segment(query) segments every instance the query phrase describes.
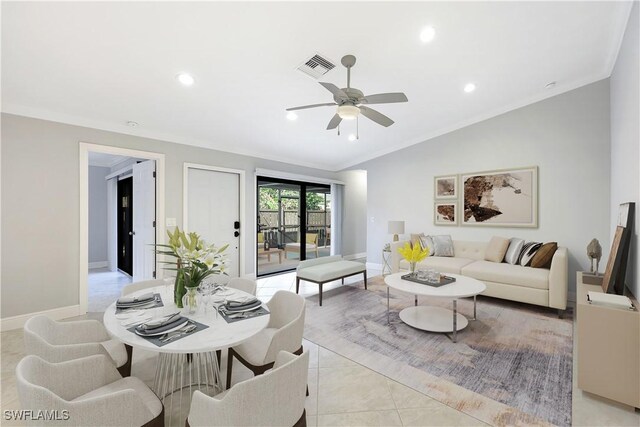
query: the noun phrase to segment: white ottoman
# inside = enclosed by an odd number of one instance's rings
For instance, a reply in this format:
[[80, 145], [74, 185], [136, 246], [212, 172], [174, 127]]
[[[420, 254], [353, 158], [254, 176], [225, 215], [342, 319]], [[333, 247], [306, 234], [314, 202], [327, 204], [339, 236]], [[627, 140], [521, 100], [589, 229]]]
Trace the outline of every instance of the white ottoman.
[[353, 261], [343, 260], [341, 255], [334, 255], [336, 256], [323, 257], [300, 262], [297, 268], [296, 287], [296, 293], [299, 293], [299, 288], [300, 280], [316, 283], [319, 285], [319, 305], [322, 306], [322, 295], [323, 291], [322, 287], [324, 283], [330, 282], [341, 278], [344, 285], [344, 278], [358, 274], [364, 274], [364, 286], [367, 290], [367, 281], [366, 268], [365, 264]]

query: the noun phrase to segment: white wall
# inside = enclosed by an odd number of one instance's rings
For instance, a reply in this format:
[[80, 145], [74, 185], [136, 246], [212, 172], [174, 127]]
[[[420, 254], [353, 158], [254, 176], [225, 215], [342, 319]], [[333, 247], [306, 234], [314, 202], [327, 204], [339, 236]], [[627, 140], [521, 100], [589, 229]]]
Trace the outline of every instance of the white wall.
[[619, 204], [626, 202], [636, 202], [636, 220], [631, 243], [631, 250], [626, 279], [627, 285], [636, 297], [640, 297], [640, 286], [638, 278], [638, 265], [640, 265], [640, 256], [638, 232], [640, 228], [640, 176], [639, 172], [640, 154], [639, 146], [640, 142], [640, 69], [639, 65], [640, 45], [639, 23], [640, 7], [636, 1], [632, 9], [623, 40], [610, 81], [611, 125], [611, 213], [610, 232], [612, 237], [615, 229]]
[[[454, 239], [487, 241], [494, 235], [509, 237], [515, 236], [538, 241], [557, 241], [559, 245], [568, 247], [571, 290], [575, 289], [575, 270], [589, 268], [585, 247], [594, 236], [607, 248], [609, 244], [609, 150], [609, 94], [608, 79], [572, 91], [504, 114], [359, 165], [356, 169], [366, 169], [368, 180], [367, 212], [368, 216], [367, 247], [368, 262], [381, 264], [381, 248], [392, 239], [387, 233], [387, 220], [404, 220], [406, 233], [451, 234]], [[433, 226], [433, 176], [528, 166], [539, 166], [539, 225], [538, 229]]]
[[343, 227], [343, 242], [342, 240], [343, 255], [348, 256], [358, 255], [366, 253], [367, 231], [367, 172], [363, 170], [351, 170], [338, 173], [338, 180], [345, 182]]
[[183, 163], [188, 162], [246, 170], [246, 216], [242, 225], [244, 251], [248, 273], [254, 273], [255, 247], [254, 240], [255, 205], [254, 172], [256, 167], [336, 180], [335, 173], [256, 158], [127, 135], [6, 114], [2, 114], [1, 178], [2, 230], [1, 238], [3, 261], [1, 276], [2, 318], [63, 307], [78, 305], [79, 257], [79, 141], [166, 154], [166, 216], [176, 218], [178, 225], [182, 225], [182, 195]]
[[107, 213], [107, 183], [105, 178], [110, 172], [110, 168], [106, 167], [93, 166], [89, 166], [89, 209], [88, 224], [89, 230], [88, 259], [89, 263], [103, 263], [108, 261], [108, 242]]

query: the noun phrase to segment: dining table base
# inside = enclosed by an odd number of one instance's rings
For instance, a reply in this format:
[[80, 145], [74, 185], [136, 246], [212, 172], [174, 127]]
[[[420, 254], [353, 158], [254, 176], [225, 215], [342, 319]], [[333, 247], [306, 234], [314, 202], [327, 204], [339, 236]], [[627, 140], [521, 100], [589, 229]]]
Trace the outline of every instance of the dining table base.
[[[156, 367], [153, 390], [168, 410], [169, 425], [172, 421], [174, 400], [177, 400], [178, 407], [182, 410], [183, 401], [188, 404], [194, 390], [198, 390], [208, 395], [213, 396], [223, 391], [219, 364], [215, 351], [198, 353], [160, 353]], [[183, 399], [183, 393], [188, 390], [189, 399]]]

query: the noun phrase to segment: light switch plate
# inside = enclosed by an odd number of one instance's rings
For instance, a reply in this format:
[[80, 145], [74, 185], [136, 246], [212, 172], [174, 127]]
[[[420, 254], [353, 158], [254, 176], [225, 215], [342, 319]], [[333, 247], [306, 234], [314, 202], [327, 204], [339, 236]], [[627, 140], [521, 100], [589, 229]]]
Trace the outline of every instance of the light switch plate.
[[176, 218], [166, 218], [166, 226], [169, 227], [175, 227], [177, 224]]

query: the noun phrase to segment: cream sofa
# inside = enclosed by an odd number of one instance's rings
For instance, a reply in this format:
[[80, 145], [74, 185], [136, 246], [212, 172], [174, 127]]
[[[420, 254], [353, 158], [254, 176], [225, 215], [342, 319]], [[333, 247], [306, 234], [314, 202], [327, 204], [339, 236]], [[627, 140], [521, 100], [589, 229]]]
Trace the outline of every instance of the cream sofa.
[[[443, 273], [459, 274], [477, 279], [483, 282], [487, 288], [482, 295], [538, 305], [562, 310], [566, 309], [568, 284], [568, 250], [564, 247], [558, 247], [553, 257], [550, 269], [534, 268], [495, 262], [485, 261], [485, 252], [488, 242], [474, 242], [453, 240], [455, 257], [445, 257], [431, 256], [419, 263], [417, 268], [432, 268]], [[408, 240], [391, 243], [391, 268], [394, 273], [403, 270], [409, 270], [409, 263], [401, 257], [398, 251]]]

